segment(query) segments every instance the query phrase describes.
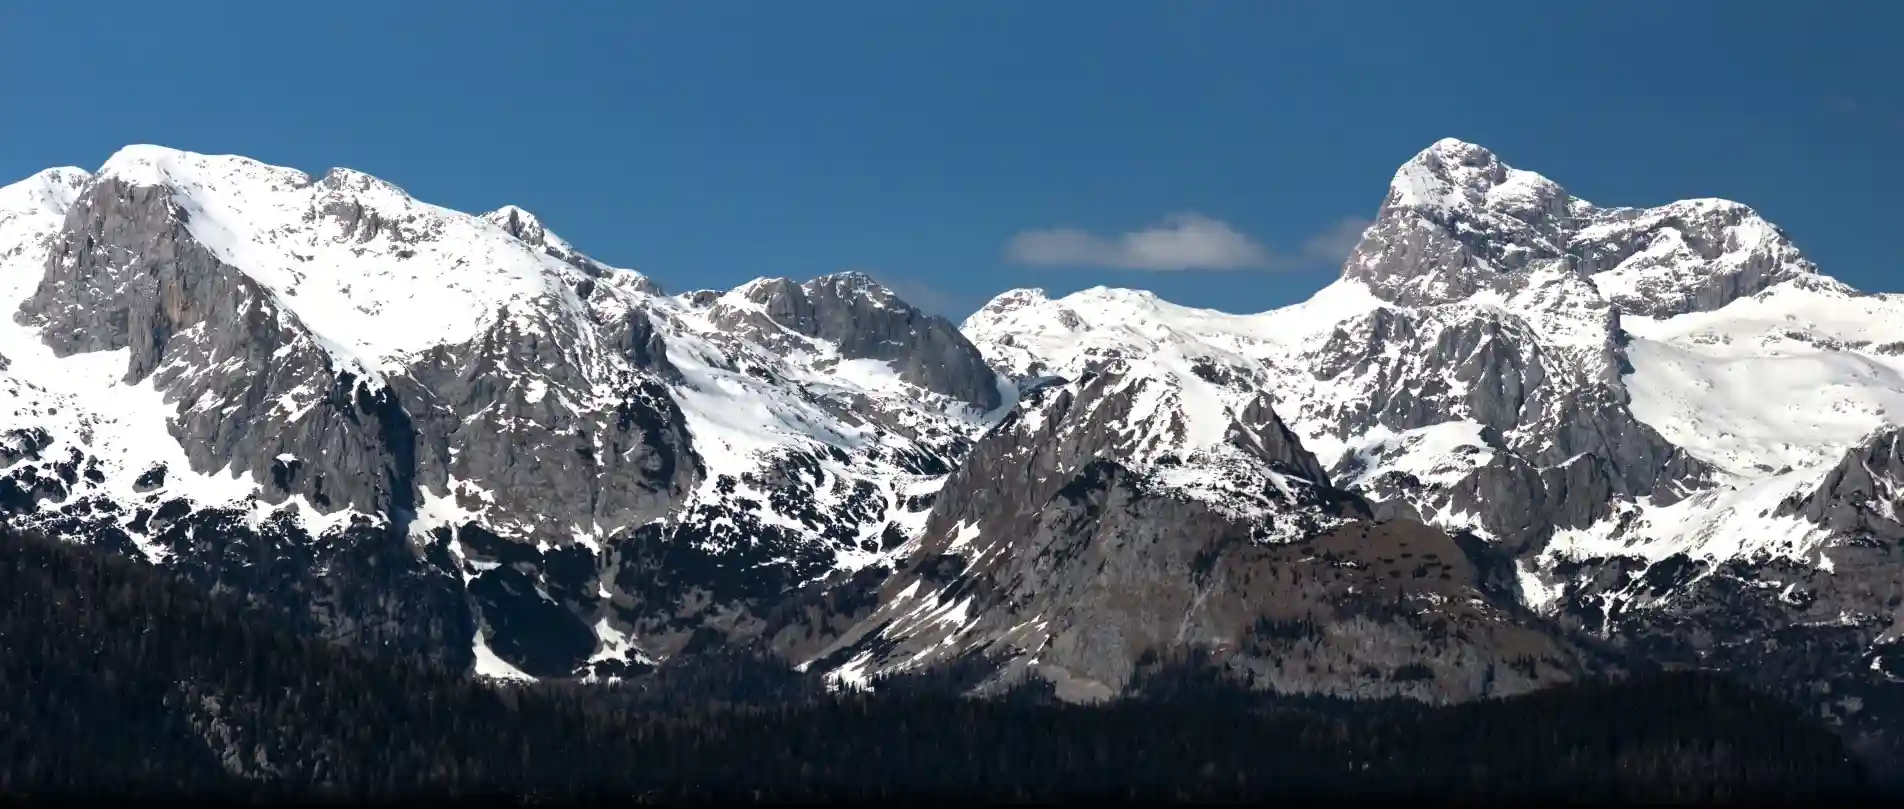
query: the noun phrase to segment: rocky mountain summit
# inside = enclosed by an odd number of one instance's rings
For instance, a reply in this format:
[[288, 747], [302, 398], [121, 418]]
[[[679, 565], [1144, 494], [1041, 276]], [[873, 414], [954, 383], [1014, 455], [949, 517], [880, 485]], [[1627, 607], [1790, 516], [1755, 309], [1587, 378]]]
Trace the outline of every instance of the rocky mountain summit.
[[1898, 425], [1904, 406], [1904, 297], [1862, 293], [1819, 273], [1784, 233], [1739, 203], [1695, 199], [1647, 209], [1597, 207], [1475, 145], [1444, 139], [1404, 163], [1339, 278], [1304, 303], [1254, 315], [1189, 309], [1134, 290], [1006, 291], [959, 325], [925, 314], [859, 273], [669, 294], [640, 273], [597, 262], [513, 205], [477, 217], [428, 204], [377, 178], [339, 168], [318, 177], [237, 157], [128, 146], [95, 172], [54, 168], [0, 191], [0, 511], [8, 523], [117, 549], [247, 597], [319, 637], [405, 649], [492, 677], [625, 677], [710, 647], [754, 650], [846, 683], [932, 667], [970, 668], [973, 691], [1036, 675], [1076, 700], [1118, 695], [1148, 661], [1196, 648], [1264, 689], [1447, 700], [1523, 691], [1636, 661], [1733, 670], [1787, 693], [1878, 744], [1903, 725]]
[[492, 673], [561, 676], [664, 658], [696, 628], [746, 626], [749, 610], [804, 582], [881, 559], [923, 515], [917, 488], [947, 472], [1004, 393], [977, 351], [948, 322], [921, 314], [860, 275], [756, 282], [736, 291], [665, 296], [645, 276], [588, 259], [520, 208], [475, 217], [429, 205], [380, 180], [342, 169], [318, 178], [241, 159], [129, 146], [95, 174], [59, 169], [5, 189], [8, 418], [3, 495], [16, 522], [122, 547], [282, 607], [328, 637], [375, 637]]
[[1170, 356], [1209, 385], [1262, 393], [1337, 486], [1371, 500], [1374, 513], [1422, 520], [1460, 537], [1477, 538], [1512, 561], [1514, 601], [1569, 628], [1662, 663], [1734, 669], [1774, 687], [1820, 695], [1825, 714], [1860, 728], [1886, 700], [1899, 717], [1889, 655], [1904, 592], [1891, 525], [1898, 504], [1888, 454], [1904, 393], [1904, 297], [1860, 292], [1819, 273], [1783, 232], [1737, 202], [1696, 199], [1649, 209], [1599, 208], [1473, 144], [1444, 139], [1405, 163], [1338, 280], [1301, 304], [1250, 316], [1178, 307], [1141, 292], [1098, 288], [1055, 299], [1033, 289], [1004, 292], [968, 319], [963, 328], [997, 368], [1018, 378], [1077, 376], [1119, 358]]

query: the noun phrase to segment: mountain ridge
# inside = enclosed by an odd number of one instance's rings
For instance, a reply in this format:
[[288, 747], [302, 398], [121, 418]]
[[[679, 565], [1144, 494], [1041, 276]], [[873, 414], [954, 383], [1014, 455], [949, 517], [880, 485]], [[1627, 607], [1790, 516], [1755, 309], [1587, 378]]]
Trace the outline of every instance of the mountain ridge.
[[[1848, 670], [1878, 663], [1898, 627], [1895, 546], [1883, 540], [1895, 500], [1883, 467], [1867, 475], [1848, 457], [1896, 423], [1896, 296], [1862, 293], [1820, 273], [1777, 228], [1740, 203], [1695, 199], [1649, 209], [1597, 208], [1471, 144], [1443, 140], [1405, 164], [1341, 277], [1305, 302], [1250, 315], [1180, 307], [1139, 291], [1094, 288], [1055, 298], [1031, 288], [1004, 292], [968, 318], [963, 328], [996, 365], [1019, 378], [1075, 375], [1121, 356], [1180, 355], [1211, 377], [1270, 392], [1274, 406], [1340, 484], [1399, 514], [1481, 536], [1517, 557], [1517, 600], [1576, 628], [1684, 665], [1739, 665], [1756, 652], [1821, 679], [1784, 683], [1796, 690], [1847, 688]], [[1804, 653], [1779, 644], [1778, 633], [1830, 625], [1847, 631]], [[1825, 713], [1847, 722], [1878, 721], [1827, 705]]]
[[[41, 203], [7, 222], [40, 230], [21, 234], [7, 274], [37, 284], [14, 287], [11, 353], [37, 358], [33, 381], [13, 376], [25, 456], [71, 451], [93, 464], [87, 475], [64, 480], [32, 462], [13, 470], [29, 520], [84, 522], [161, 560], [179, 552], [151, 536], [194, 514], [228, 513], [252, 530], [288, 518], [287, 531], [316, 540], [343, 529], [399, 534], [380, 543], [441, 593], [493, 579], [496, 600], [563, 601], [591, 617], [567, 632], [567, 660], [630, 645], [608, 603], [622, 573], [600, 548], [609, 533], [688, 534], [718, 546], [739, 529], [770, 569], [802, 581], [837, 563], [864, 564], [880, 555], [881, 529], [914, 478], [943, 466], [980, 406], [999, 401], [989, 374], [960, 388], [955, 374], [984, 366], [971, 351], [964, 367], [937, 373], [964, 343], [946, 323], [936, 332], [938, 365], [894, 371], [859, 345], [845, 347], [743, 296], [664, 296], [640, 274], [600, 266], [515, 208], [491, 221], [416, 202], [394, 185], [343, 169], [318, 178], [241, 159], [133, 146], [49, 207]], [[844, 287], [801, 312], [832, 316], [871, 295], [896, 323], [933, 321], [881, 291], [842, 276]], [[98, 366], [92, 386], [44, 407], [38, 383], [70, 383], [75, 363]], [[103, 436], [80, 401], [141, 405]], [[494, 544], [512, 535], [530, 540], [524, 580], [499, 561], [521, 543]], [[286, 607], [307, 600], [314, 572], [294, 575]], [[552, 555], [562, 559], [564, 588], [544, 581]], [[87, 513], [43, 515], [37, 505], [50, 499]], [[879, 456], [865, 474], [853, 470], [849, 453]], [[77, 412], [82, 424], [40, 424], [51, 415]], [[111, 445], [128, 437], [143, 442], [128, 455]], [[173, 542], [190, 543], [199, 526], [184, 525]], [[914, 388], [907, 373], [954, 396]], [[223, 562], [206, 559], [206, 575], [224, 577]]]
[[[0, 389], [12, 411], [0, 439], [0, 501], [9, 524], [68, 535], [179, 568], [208, 587], [238, 590], [320, 637], [384, 643], [492, 677], [629, 677], [710, 644], [753, 645], [846, 682], [980, 658], [998, 662], [980, 690], [1039, 675], [1079, 700], [1118, 696], [1142, 656], [1208, 644], [1234, 674], [1280, 689], [1447, 698], [1511, 693], [1586, 675], [1600, 666], [1587, 636], [1675, 666], [1772, 659], [1776, 685], [1810, 700], [1817, 682], [1877, 702], [1899, 630], [1897, 467], [1885, 437], [1904, 401], [1904, 297], [1864, 294], [1821, 274], [1783, 232], [1740, 203], [1694, 199], [1651, 208], [1600, 208], [1474, 144], [1444, 139], [1404, 163], [1338, 279], [1304, 302], [1250, 315], [1180, 307], [1141, 290], [1005, 291], [954, 327], [857, 272], [668, 294], [645, 275], [596, 262], [515, 205], [472, 216], [418, 201], [392, 184], [345, 168], [314, 176], [241, 158], [128, 146], [95, 173], [56, 168], [0, 190]], [[1819, 710], [1886, 739], [1896, 728], [1839, 700]]]

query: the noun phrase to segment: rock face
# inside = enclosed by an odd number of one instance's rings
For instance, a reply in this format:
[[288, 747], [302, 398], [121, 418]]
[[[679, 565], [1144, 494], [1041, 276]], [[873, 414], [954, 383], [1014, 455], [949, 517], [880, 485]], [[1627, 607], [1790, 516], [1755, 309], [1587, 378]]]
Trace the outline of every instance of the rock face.
[[[1837, 725], [1887, 773], [1897, 750], [1904, 704], [1904, 585], [1899, 483], [1904, 480], [1904, 457], [1899, 456], [1899, 430], [1883, 428], [1846, 452], [1838, 463], [1800, 475], [1810, 482], [1794, 489], [1789, 481], [1758, 495], [1752, 521], [1725, 519], [1705, 539], [1746, 543], [1772, 536], [1819, 548], [1810, 560], [1777, 545], [1719, 555], [1695, 547], [1670, 555], [1579, 554], [1555, 559], [1554, 574], [1578, 582], [1548, 608], [1561, 620], [1600, 634], [1664, 662], [1729, 671], [1807, 705]], [[1768, 497], [1788, 491], [1781, 502]]]
[[783, 344], [777, 330], [836, 345], [841, 361], [872, 360], [891, 364], [901, 379], [923, 389], [986, 409], [998, 406], [1000, 397], [994, 374], [954, 325], [940, 317], [924, 315], [862, 273], [842, 273], [798, 285], [782, 278], [750, 284], [742, 292], [753, 308], [726, 307], [714, 318], [721, 326], [738, 330], [765, 345]]
[[[261, 285], [198, 242], [185, 227], [192, 214], [165, 185], [140, 185], [109, 175], [86, 186], [49, 246], [46, 272], [34, 294], [22, 303], [15, 319], [39, 331], [55, 355], [129, 350], [124, 382], [134, 386], [148, 382], [171, 399], [191, 403], [178, 414], [173, 433], [194, 468], [212, 470], [229, 466], [250, 471], [271, 503], [296, 495], [327, 509], [342, 507], [373, 515], [414, 508], [415, 453], [406, 415], [387, 391], [360, 385], [350, 370], [336, 368], [295, 315], [276, 305]], [[278, 429], [258, 429], [286, 406], [308, 408]], [[303, 178], [272, 177], [296, 188]]]
[[1596, 207], [1472, 144], [1442, 140], [1404, 164], [1340, 279], [1305, 303], [1251, 316], [1187, 309], [1129, 291], [1093, 289], [1055, 300], [1035, 289], [1005, 292], [963, 325], [996, 366], [1021, 379], [1080, 373], [1107, 360], [1167, 351], [1238, 391], [1260, 390], [1340, 488], [1369, 499], [1379, 518], [1418, 518], [1459, 535], [1473, 535], [1507, 560], [1514, 599], [1571, 630], [1658, 663], [1725, 668], [1795, 696], [1882, 749], [1897, 749], [1904, 708], [1893, 667], [1901, 574], [1894, 486], [1896, 413], [1904, 413], [1903, 298], [1861, 293], [1818, 273], [1781, 232], [1739, 203], [1697, 199], [1644, 210]]
[[1645, 209], [1597, 207], [1475, 145], [1447, 140], [1405, 162], [1339, 279], [1300, 305], [1244, 316], [1185, 308], [1133, 290], [1007, 291], [955, 328], [856, 273], [669, 295], [639, 273], [596, 262], [515, 206], [474, 217], [427, 204], [378, 179], [340, 168], [317, 178], [243, 159], [129, 146], [95, 173], [55, 168], [0, 192], [0, 517], [171, 565], [208, 587], [242, 593], [310, 633], [431, 655], [494, 677], [625, 677], [709, 645], [767, 651], [845, 682], [928, 666], [969, 667], [980, 690], [1038, 675], [1075, 700], [1119, 695], [1146, 660], [1199, 648], [1261, 688], [1444, 700], [1521, 691], [1631, 660], [1732, 669], [1832, 717], [1873, 749], [1904, 750], [1899, 421], [1904, 409], [1904, 297], [1864, 294], [1820, 274], [1783, 233], [1742, 204], [1698, 199]]
[[1484, 147], [1446, 138], [1423, 151], [1398, 171], [1376, 219], [1346, 263], [1344, 277], [1363, 283], [1381, 299], [1410, 307], [1462, 302], [1485, 293], [1510, 298], [1532, 284], [1545, 281], [1543, 269], [1587, 279], [1621, 312], [1659, 317], [1714, 310], [1778, 284], [1810, 277], [1817, 272], [1782, 233], [1745, 206], [1720, 199], [1688, 200], [1653, 209], [1597, 208], [1536, 173], [1510, 167]]
[[917, 530], [915, 488], [949, 472], [1002, 394], [994, 373], [952, 324], [922, 314], [861, 275], [754, 283], [734, 292], [665, 296], [645, 277], [589, 259], [518, 207], [474, 217], [420, 203], [386, 182], [341, 168], [318, 178], [244, 159], [129, 146], [96, 174], [60, 169], [4, 189], [7, 424], [0, 497], [11, 520], [118, 545], [279, 608], [292, 620], [322, 635], [398, 644], [494, 675], [568, 676], [620, 672], [668, 657], [697, 630], [744, 633], [759, 612], [802, 583], [879, 561]]
[[1904, 525], [1900, 525], [1899, 508], [1904, 505], [1904, 490], [1899, 489], [1899, 481], [1904, 479], [1904, 430], [1891, 426], [1877, 432], [1846, 452], [1838, 464], [1829, 469], [1811, 492], [1787, 499], [1775, 513], [1780, 517], [1797, 517], [1825, 528], [1835, 535], [1882, 543], [1904, 539]]
[[[1199, 447], [1167, 432], [1154, 443], [1123, 430], [1142, 418], [1167, 382], [1119, 360], [1072, 383], [1040, 389], [986, 436], [941, 489], [922, 537], [895, 573], [876, 583], [876, 608], [828, 644], [808, 647], [806, 664], [824, 666], [845, 679], [972, 658], [995, 661], [989, 684], [1005, 684], [1028, 674], [1052, 680], [1067, 699], [1103, 699], [1121, 694], [1142, 660], [1192, 647], [1217, 650], [1231, 673], [1285, 691], [1368, 696], [1406, 694], [1435, 700], [1508, 693], [1575, 676], [1592, 663], [1589, 656], [1548, 634], [1519, 607], [1484, 590], [1475, 566], [1445, 533], [1409, 520], [1375, 525], [1366, 502], [1333, 488], [1315, 460], [1259, 398], [1226, 413], [1227, 429], [1207, 431], [1214, 443]], [[1168, 429], [1180, 419], [1151, 417]]]

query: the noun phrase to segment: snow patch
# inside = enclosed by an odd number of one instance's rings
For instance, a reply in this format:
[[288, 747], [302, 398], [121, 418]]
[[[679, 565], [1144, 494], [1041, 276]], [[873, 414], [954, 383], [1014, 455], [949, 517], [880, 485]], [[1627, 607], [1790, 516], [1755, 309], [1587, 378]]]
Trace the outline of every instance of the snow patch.
[[475, 658], [474, 671], [476, 677], [509, 682], [535, 682], [536, 678], [530, 676], [498, 656], [489, 648], [479, 627], [472, 640], [472, 645]]

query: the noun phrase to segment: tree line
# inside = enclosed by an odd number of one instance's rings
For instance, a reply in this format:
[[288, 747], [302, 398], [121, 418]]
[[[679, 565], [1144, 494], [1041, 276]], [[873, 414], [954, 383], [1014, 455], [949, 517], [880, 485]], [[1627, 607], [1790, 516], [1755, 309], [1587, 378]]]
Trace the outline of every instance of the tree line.
[[970, 673], [951, 669], [882, 680], [872, 692], [839, 693], [783, 666], [718, 650], [619, 684], [494, 686], [425, 663], [303, 637], [238, 603], [141, 562], [56, 539], [10, 532], [0, 538], [0, 794], [12, 796], [229, 799], [446, 800], [618, 798], [657, 801], [905, 800], [927, 798], [1136, 802], [1279, 798], [1366, 798], [1804, 803], [1863, 795], [1865, 773], [1830, 730], [1775, 699], [1704, 673], [1669, 673], [1559, 687], [1519, 697], [1447, 706], [1268, 696], [1236, 687], [1200, 660], [1149, 660], [1132, 698], [1090, 707], [1059, 703], [1048, 687], [1031, 682], [984, 700], [955, 695]]

